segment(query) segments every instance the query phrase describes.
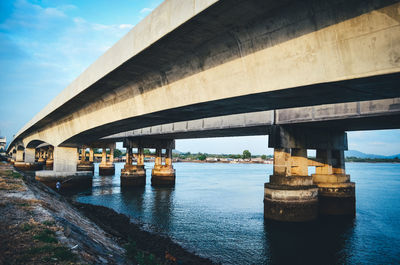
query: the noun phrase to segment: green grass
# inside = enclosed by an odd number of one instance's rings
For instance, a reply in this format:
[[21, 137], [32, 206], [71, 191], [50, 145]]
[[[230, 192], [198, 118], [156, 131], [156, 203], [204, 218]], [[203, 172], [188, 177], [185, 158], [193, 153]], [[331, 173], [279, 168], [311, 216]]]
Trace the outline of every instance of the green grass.
[[40, 231], [36, 236], [35, 234], [33, 238], [38, 240], [42, 242], [49, 243], [57, 243], [58, 241], [56, 237], [55, 236], [55, 232], [50, 230], [46, 228], [42, 231]]
[[21, 229], [24, 231], [29, 231], [33, 229], [34, 227], [35, 226], [28, 223], [25, 223], [21, 225]]
[[36, 255], [45, 254], [50, 254], [50, 255], [43, 258], [43, 260], [47, 261], [56, 259], [59, 261], [70, 261], [72, 262], [77, 260], [77, 258], [76, 254], [72, 253], [67, 247], [60, 246], [46, 245], [45, 245], [40, 247], [36, 247], [29, 249], [25, 255], [28, 259]]
[[138, 249], [135, 241], [130, 240], [127, 244], [123, 245], [126, 251], [126, 255], [129, 260], [134, 261], [138, 264], [141, 265], [155, 265], [159, 264], [159, 263], [156, 258], [153, 254], [148, 254]]
[[19, 179], [22, 178], [22, 175], [17, 172], [12, 172], [11, 176], [15, 179]]
[[48, 220], [44, 221], [41, 223], [47, 226], [54, 226], [55, 224], [55, 222], [53, 221]]

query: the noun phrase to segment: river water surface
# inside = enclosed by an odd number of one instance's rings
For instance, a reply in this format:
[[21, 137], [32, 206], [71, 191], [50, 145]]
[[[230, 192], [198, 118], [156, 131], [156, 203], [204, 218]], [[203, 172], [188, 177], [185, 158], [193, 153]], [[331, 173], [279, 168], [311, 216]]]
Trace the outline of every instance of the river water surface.
[[272, 172], [272, 165], [260, 164], [223, 164], [175, 163], [176, 175], [176, 184], [174, 188], [154, 188], [150, 186], [150, 177], [152, 164], [146, 164], [147, 172], [147, 184], [143, 189], [120, 189], [120, 173], [123, 163], [116, 163], [116, 176], [99, 177], [97, 163], [92, 189], [76, 196], [76, 201], [109, 207], [142, 223], [146, 229], [167, 235], [186, 248], [200, 255], [224, 264], [400, 264], [400, 164], [358, 163], [346, 163], [347, 172], [356, 184], [357, 214], [355, 219], [339, 218], [321, 218], [314, 222], [303, 224], [277, 223], [263, 220], [263, 186]]

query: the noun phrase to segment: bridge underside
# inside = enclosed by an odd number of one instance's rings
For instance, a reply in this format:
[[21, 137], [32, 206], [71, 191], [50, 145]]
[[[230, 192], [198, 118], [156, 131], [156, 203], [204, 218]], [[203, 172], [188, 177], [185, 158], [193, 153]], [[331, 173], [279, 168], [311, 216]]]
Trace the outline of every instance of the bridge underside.
[[283, 109], [277, 110], [256, 112], [185, 121], [143, 128], [113, 135], [101, 139], [100, 142], [110, 142], [121, 141], [126, 138], [144, 137], [164, 139], [181, 139], [258, 135], [263, 135], [270, 134], [271, 125], [283, 125], [308, 129], [316, 128], [327, 129], [334, 129], [342, 131], [374, 130], [387, 129], [400, 129], [400, 98], [390, 99], [334, 104], [330, 104], [307, 107]]
[[[374, 99], [400, 97], [400, 91], [397, 86], [400, 82], [400, 74], [385, 75], [306, 86], [265, 93], [232, 98], [187, 106], [153, 113], [102, 125], [94, 129], [89, 130], [74, 136], [62, 144], [62, 146], [74, 146], [92, 141], [99, 138], [117, 133], [156, 125], [203, 118], [234, 114], [244, 113], [274, 109], [308, 106], [341, 102], [349, 102]], [[363, 121], [356, 118], [358, 126], [353, 126], [353, 122], [349, 121], [343, 123], [331, 124], [347, 130], [391, 129], [397, 127], [389, 118], [388, 120], [377, 118], [370, 121], [377, 121], [376, 126]], [[330, 127], [332, 120], [327, 123], [320, 123]], [[240, 133], [241, 130], [234, 129], [235, 133]], [[247, 129], [244, 128], [243, 134], [248, 133]]]

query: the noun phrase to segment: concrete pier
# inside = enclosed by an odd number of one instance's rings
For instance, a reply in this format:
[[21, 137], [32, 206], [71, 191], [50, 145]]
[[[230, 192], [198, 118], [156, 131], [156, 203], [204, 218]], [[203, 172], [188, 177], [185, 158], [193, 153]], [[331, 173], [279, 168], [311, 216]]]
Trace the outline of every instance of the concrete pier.
[[[318, 214], [337, 215], [355, 215], [355, 184], [350, 181], [350, 176], [345, 173], [344, 150], [347, 150], [347, 136], [345, 132], [325, 129], [295, 127], [287, 126], [273, 126], [270, 133], [269, 146], [274, 148], [274, 173], [270, 178], [270, 182], [265, 184], [264, 207], [264, 218], [281, 221], [308, 221], [317, 218]], [[308, 159], [307, 154], [307, 149], [317, 149], [317, 155], [315, 159]], [[316, 166], [316, 173], [311, 176], [308, 175], [308, 166]]]
[[53, 158], [54, 151], [52, 147], [48, 147], [48, 148], [46, 152], [46, 156], [45, 169], [48, 170], [52, 170], [53, 168], [54, 159]]
[[274, 153], [274, 168], [273, 175], [270, 176], [270, 183], [265, 183], [264, 190], [264, 218], [273, 220], [295, 222], [308, 221], [316, 219], [318, 215], [318, 187], [313, 184], [312, 177], [307, 175], [307, 150], [303, 148], [275, 148]]
[[144, 158], [143, 147], [138, 147], [137, 160], [137, 164], [135, 165], [132, 164], [132, 148], [129, 142], [128, 143], [124, 143], [127, 151], [126, 154], [126, 162], [124, 167], [121, 171], [121, 177], [120, 175], [121, 182], [121, 186], [144, 186], [146, 183], [146, 173], [144, 163]]
[[152, 171], [151, 185], [154, 186], [171, 186], [175, 185], [175, 177], [176, 179], [175, 169], [173, 169], [172, 162], [172, 151], [171, 147], [166, 149], [165, 163], [163, 166], [162, 161], [162, 151], [161, 147], [156, 149], [156, 154], [155, 165]]
[[345, 169], [344, 154], [344, 150], [317, 149], [317, 153], [316, 160], [321, 163], [316, 166], [316, 173], [312, 174], [313, 182], [319, 187], [319, 213], [325, 215], [344, 215], [355, 216], [356, 208], [355, 187], [355, 183], [350, 181], [350, 175], [346, 174]]
[[[93, 150], [91, 147], [89, 150], [89, 156], [88, 160], [86, 160], [87, 156], [86, 155], [86, 147], [84, 147], [80, 150], [82, 150], [82, 155], [80, 159], [78, 157], [79, 163], [78, 161], [77, 171], [89, 171], [94, 172], [94, 168], [93, 159], [94, 161], [93, 154], [94, 156]], [[78, 154], [79, 156], [79, 153]]]
[[107, 155], [106, 151], [107, 147], [103, 147], [102, 150], [102, 160], [99, 166], [99, 175], [106, 176], [110, 176], [115, 174], [115, 166], [113, 162], [113, 155], [115, 147], [115, 143], [109, 146], [110, 152], [110, 157], [108, 161], [107, 159]]

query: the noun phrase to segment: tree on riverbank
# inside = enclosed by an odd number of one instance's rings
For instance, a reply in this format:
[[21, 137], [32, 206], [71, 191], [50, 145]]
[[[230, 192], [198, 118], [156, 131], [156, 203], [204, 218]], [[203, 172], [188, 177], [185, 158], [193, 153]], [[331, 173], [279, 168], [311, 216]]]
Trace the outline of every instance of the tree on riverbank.
[[245, 159], [251, 159], [251, 154], [249, 150], [244, 150], [243, 153], [242, 158]]

